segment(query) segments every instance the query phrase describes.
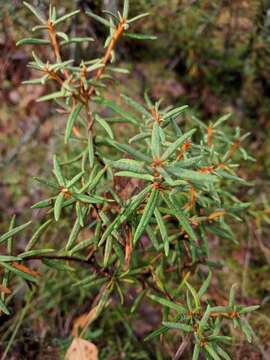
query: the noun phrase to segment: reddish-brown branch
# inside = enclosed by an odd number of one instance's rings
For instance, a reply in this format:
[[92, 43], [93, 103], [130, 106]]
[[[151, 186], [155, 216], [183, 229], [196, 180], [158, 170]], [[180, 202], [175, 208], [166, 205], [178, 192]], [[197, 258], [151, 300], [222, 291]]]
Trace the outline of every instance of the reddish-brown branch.
[[[104, 56], [102, 60], [102, 64], [105, 65], [99, 69], [98, 70], [94, 78], [96, 80], [100, 79], [105, 70], [106, 66], [110, 60], [112, 55], [112, 52], [114, 49], [118, 40], [121, 36], [124, 31], [125, 27], [125, 21], [122, 21], [118, 26], [108, 46]], [[88, 96], [91, 97], [95, 90], [95, 86], [91, 86], [88, 92]]]
[[[49, 19], [48, 21], [48, 28], [49, 36], [54, 53], [56, 58], [57, 62], [62, 62], [62, 60], [59, 45], [57, 40], [57, 36], [55, 28], [53, 24]], [[69, 74], [67, 70], [65, 68], [64, 73], [65, 77], [68, 78], [69, 76]]]

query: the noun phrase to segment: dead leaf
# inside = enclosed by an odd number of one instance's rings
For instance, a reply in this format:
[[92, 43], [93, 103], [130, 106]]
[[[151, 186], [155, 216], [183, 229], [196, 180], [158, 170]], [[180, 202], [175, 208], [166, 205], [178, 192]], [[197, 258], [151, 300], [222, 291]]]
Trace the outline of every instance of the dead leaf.
[[36, 277], [41, 275], [36, 271], [30, 269], [24, 265], [21, 264], [16, 262], [14, 262], [13, 261], [12, 266], [15, 268], [19, 270], [35, 277]]
[[131, 257], [132, 253], [132, 236], [131, 229], [127, 226], [126, 232], [127, 232], [125, 248], [125, 264], [127, 269], [129, 268], [130, 264]]
[[92, 321], [96, 318], [96, 308], [98, 307], [94, 307], [87, 313], [83, 314], [77, 318], [75, 319], [72, 330], [72, 336], [76, 337], [79, 335], [79, 331], [81, 331], [88, 327]]
[[88, 341], [77, 337], [78, 338], [74, 338], [65, 356], [65, 360], [98, 360], [98, 350], [95, 344], [92, 343]]
[[0, 284], [0, 293], [3, 293], [8, 295], [11, 294], [12, 291], [8, 288]]

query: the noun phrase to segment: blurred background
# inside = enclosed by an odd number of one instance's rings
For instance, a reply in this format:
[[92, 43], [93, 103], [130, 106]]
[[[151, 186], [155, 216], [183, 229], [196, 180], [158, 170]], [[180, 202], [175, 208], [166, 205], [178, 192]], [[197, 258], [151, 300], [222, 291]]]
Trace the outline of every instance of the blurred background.
[[[134, 32], [155, 34], [159, 39], [154, 41], [139, 41], [123, 38], [117, 52], [117, 61], [130, 69], [130, 75], [119, 75], [119, 81], [114, 85], [117, 91], [127, 92], [140, 100], [147, 88], [155, 99], [162, 98], [164, 105], [190, 104], [189, 115], [195, 115], [204, 122], [215, 120], [224, 113], [232, 112], [231, 126], [238, 126], [251, 133], [244, 147], [258, 161], [242, 163], [242, 176], [255, 184], [243, 194], [243, 199], [251, 203], [249, 223], [237, 227], [239, 244], [221, 243], [216, 257], [226, 259], [226, 265], [216, 286], [221, 292], [227, 290], [233, 282], [240, 283], [241, 297], [252, 303], [262, 303], [261, 309], [251, 321], [256, 333], [256, 345], [249, 345], [240, 337], [234, 345], [234, 359], [270, 359], [270, 278], [269, 274], [270, 258], [270, 240], [269, 235], [270, 213], [269, 170], [270, 152], [270, 0], [131, 0], [131, 15], [149, 11], [150, 15], [137, 23]], [[34, 103], [44, 91], [43, 87], [22, 86], [21, 81], [31, 78], [31, 72], [27, 67], [32, 47], [16, 47], [16, 41], [28, 35], [36, 20], [24, 9], [21, 0], [0, 1], [0, 201], [0, 233], [6, 230], [11, 217], [15, 213], [20, 222], [34, 216], [29, 209], [32, 204], [40, 199], [43, 191], [33, 180], [33, 176], [46, 176], [50, 173], [51, 155], [58, 146], [58, 134], [63, 130], [64, 119], [52, 109], [50, 103]], [[60, 321], [48, 325], [43, 318], [43, 326], [35, 324], [22, 330], [23, 346], [28, 346], [25, 337], [35, 335], [34, 346], [29, 339], [28, 354], [33, 352], [33, 359], [39, 358], [58, 359], [56, 352], [68, 326]], [[82, 15], [68, 22], [64, 31], [96, 39], [95, 45], [70, 47], [64, 54], [64, 58], [88, 59], [103, 51], [104, 28]], [[121, 0], [54, 0], [59, 12], [64, 13], [76, 9], [91, 10], [101, 15], [102, 8], [114, 11], [121, 5]], [[12, 359], [29, 359], [22, 356], [22, 345], [19, 340], [14, 345]], [[131, 341], [130, 353], [134, 352], [134, 359], [148, 358], [136, 353], [136, 345]], [[47, 10], [48, 1], [28, 1]], [[44, 46], [38, 56], [50, 56]], [[46, 334], [46, 325], [50, 339], [40, 333], [42, 327]], [[148, 324], [139, 324], [137, 328], [145, 328]], [[57, 344], [53, 340], [57, 333]]]

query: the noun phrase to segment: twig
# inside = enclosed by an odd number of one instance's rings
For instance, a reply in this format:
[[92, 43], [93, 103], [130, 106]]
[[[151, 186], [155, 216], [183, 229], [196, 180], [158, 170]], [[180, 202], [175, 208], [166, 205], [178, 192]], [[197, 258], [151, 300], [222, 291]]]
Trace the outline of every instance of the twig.
[[183, 340], [178, 349], [175, 355], [174, 356], [173, 360], [177, 360], [180, 359], [187, 347], [189, 343], [190, 339], [190, 335], [187, 335]]
[[24, 261], [31, 260], [40, 260], [45, 259], [49, 260], [66, 261], [71, 261], [79, 263], [84, 264], [90, 265], [96, 272], [96, 273], [106, 277], [110, 277], [110, 273], [105, 270], [101, 269], [96, 260], [94, 256], [94, 254], [92, 254], [92, 256], [87, 259], [83, 259], [83, 258], [65, 255], [34, 255], [23, 259]]
[[[108, 46], [102, 61], [102, 63], [104, 66], [99, 69], [96, 74], [94, 78], [96, 80], [98, 80], [102, 75], [104, 71], [106, 66], [110, 59], [112, 54], [112, 52], [114, 49], [118, 40], [121, 36], [124, 31], [126, 23], [124, 19], [122, 22], [120, 22]], [[95, 87], [93, 86], [92, 85], [89, 89], [88, 94], [89, 98], [92, 96], [95, 90]]]
[[[54, 25], [51, 21], [52, 20], [48, 20], [48, 30], [49, 36], [53, 50], [54, 51], [57, 62], [61, 63], [62, 61], [62, 59], [59, 46], [57, 39], [57, 36], [56, 31]], [[68, 78], [69, 76], [69, 74], [67, 70], [65, 68], [64, 73], [65, 77]]]

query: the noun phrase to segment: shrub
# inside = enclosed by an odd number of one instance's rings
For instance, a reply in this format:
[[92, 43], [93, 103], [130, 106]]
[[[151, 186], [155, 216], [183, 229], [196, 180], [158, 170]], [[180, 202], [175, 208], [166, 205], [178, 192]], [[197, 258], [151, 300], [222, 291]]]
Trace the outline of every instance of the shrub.
[[[247, 134], [242, 135], [239, 128], [234, 129], [224, 126], [231, 116], [225, 114], [214, 123], [206, 124], [194, 117], [189, 121], [183, 122], [188, 106], [162, 108], [162, 101], [154, 103], [146, 92], [143, 104], [122, 93], [118, 99], [109, 90], [116, 73], [125, 73], [126, 69], [113, 65], [116, 45], [122, 36], [144, 40], [155, 37], [131, 32], [133, 23], [148, 15], [144, 13], [129, 20], [129, 2], [125, 0], [122, 13], [114, 14], [106, 10], [104, 19], [90, 12], [85, 13], [106, 27], [109, 33], [104, 45], [105, 51], [101, 57], [76, 63], [71, 59], [62, 59], [62, 48], [72, 43], [92, 42], [91, 38], [73, 37], [61, 31], [61, 24], [77, 14], [77, 10], [58, 18], [55, 7], [50, 6], [48, 19], [30, 4], [24, 3], [40, 23], [32, 29], [36, 33], [47, 32], [47, 38], [40, 36], [20, 40], [17, 45], [51, 46], [55, 61], [41, 59], [36, 51], [32, 53], [33, 61], [28, 65], [40, 74], [39, 78], [24, 82], [28, 84], [51, 85], [52, 90], [36, 101], [52, 101], [66, 119], [65, 134], [60, 134], [66, 146], [53, 159], [52, 179], [35, 178], [42, 185], [50, 189], [51, 196], [33, 205], [32, 209], [43, 209], [43, 223], [36, 227], [23, 252], [13, 253], [13, 238], [32, 225], [32, 221], [15, 227], [15, 218], [11, 222], [10, 229], [0, 237], [0, 243], [6, 245], [6, 253], [0, 257], [0, 263], [4, 271], [0, 306], [3, 313], [10, 315], [9, 298], [5, 294], [14, 281], [25, 280], [30, 288], [37, 286], [42, 280], [40, 274], [30, 268], [30, 260], [37, 259], [50, 269], [65, 273], [73, 299], [81, 292], [95, 299], [88, 315], [76, 330], [76, 336], [82, 339], [89, 324], [114, 308], [120, 302], [128, 319], [129, 314], [138, 312], [141, 302], [157, 303], [162, 311], [162, 324], [144, 339], [148, 341], [174, 329], [183, 337], [175, 358], [179, 357], [188, 345], [192, 344], [194, 360], [202, 353], [209, 359], [230, 359], [223, 345], [231, 341], [226, 325], [229, 320], [243, 331], [250, 342], [252, 337], [252, 330], [244, 315], [257, 309], [257, 305], [245, 307], [237, 303], [233, 284], [226, 304], [217, 304], [207, 292], [218, 264], [211, 260], [210, 240], [213, 235], [221, 239], [237, 241], [230, 226], [231, 220], [240, 221], [239, 213], [249, 207], [235, 196], [239, 187], [247, 183], [237, 175], [237, 160], [251, 158], [241, 146]], [[50, 241], [44, 232], [50, 229], [54, 232], [64, 233], [65, 240], [58, 243], [58, 248], [47, 248]], [[127, 300], [131, 290], [135, 295], [130, 305]], [[82, 236], [87, 229], [88, 237]]]

